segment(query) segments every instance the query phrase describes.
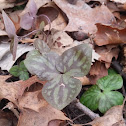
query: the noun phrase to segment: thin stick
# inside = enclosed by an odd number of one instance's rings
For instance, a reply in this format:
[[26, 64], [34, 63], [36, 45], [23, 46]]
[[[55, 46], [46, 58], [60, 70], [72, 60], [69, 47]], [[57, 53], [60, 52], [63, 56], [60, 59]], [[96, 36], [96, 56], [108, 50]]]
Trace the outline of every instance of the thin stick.
[[93, 112], [88, 108], [82, 104], [78, 101], [76, 99], [75, 105], [77, 108], [81, 110], [93, 120], [96, 118], [100, 117], [99, 114], [97, 114]]

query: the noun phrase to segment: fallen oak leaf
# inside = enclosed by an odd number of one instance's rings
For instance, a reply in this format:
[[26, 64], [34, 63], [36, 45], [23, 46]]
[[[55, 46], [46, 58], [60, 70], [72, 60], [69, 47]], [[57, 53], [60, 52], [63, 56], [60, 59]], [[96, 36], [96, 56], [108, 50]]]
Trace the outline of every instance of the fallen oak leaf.
[[27, 108], [33, 110], [37, 112], [39, 112], [39, 109], [42, 107], [47, 106], [48, 103], [43, 99], [41, 92], [41, 90], [33, 92], [27, 92], [18, 100], [19, 102], [19, 108], [22, 109], [26, 109]]
[[[114, 20], [115, 22], [115, 19], [113, 15], [105, 5], [101, 5], [100, 7], [92, 8], [83, 1], [77, 1], [77, 4], [75, 5], [70, 4], [65, 0], [53, 0], [58, 7], [66, 14], [69, 20], [69, 22], [67, 26], [64, 30], [67, 31], [71, 32], [76, 31], [81, 31], [85, 33], [91, 33], [89, 34], [95, 33], [97, 29], [95, 25], [96, 23], [111, 24]], [[78, 14], [79, 12], [79, 16]]]
[[0, 76], [0, 99], [4, 99], [3, 98], [7, 99], [12, 102], [16, 105], [18, 106], [17, 103], [18, 105], [18, 100], [23, 94], [26, 88], [29, 87], [36, 82], [38, 82], [42, 84], [44, 84], [44, 81], [42, 81], [38, 80], [36, 76], [34, 76], [25, 81], [20, 80], [22, 81], [10, 82], [9, 83], [5, 81], [11, 76]]
[[101, 46], [111, 44], [115, 44], [126, 43], [126, 39], [125, 35], [126, 31], [126, 28], [122, 29], [115, 28], [109, 25], [97, 24], [96, 25], [98, 30], [94, 39], [95, 43], [99, 46]]
[[111, 64], [112, 59], [114, 56], [116, 60], [118, 57], [119, 52], [119, 48], [115, 45], [116, 46], [110, 45], [105, 45], [107, 46], [97, 47], [96, 46], [95, 50], [97, 53], [98, 55], [99, 53], [99, 57], [100, 56], [98, 60], [102, 62], [102, 61], [106, 63], [105, 64], [106, 68], [109, 68]]
[[113, 126], [118, 123], [119, 125], [117, 126], [125, 126], [125, 122], [124, 121], [122, 112], [123, 108], [123, 105], [117, 105], [119, 106], [115, 106], [111, 108], [107, 111], [103, 117], [100, 117], [93, 120], [92, 122], [88, 123], [89, 124], [93, 126]]
[[35, 111], [29, 109], [23, 110], [19, 118], [18, 126], [48, 126], [49, 122], [56, 119], [59, 120], [71, 120], [65, 116], [63, 112], [58, 110], [54, 108], [48, 104], [47, 105], [41, 108], [40, 108], [39, 112], [35, 112]]

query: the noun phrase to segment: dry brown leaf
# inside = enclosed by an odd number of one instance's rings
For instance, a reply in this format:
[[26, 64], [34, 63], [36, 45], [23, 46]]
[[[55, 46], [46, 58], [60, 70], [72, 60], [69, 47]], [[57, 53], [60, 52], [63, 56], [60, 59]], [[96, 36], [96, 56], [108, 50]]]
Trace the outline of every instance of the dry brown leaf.
[[[91, 124], [93, 126], [125, 126], [125, 122], [124, 121], [122, 112], [123, 106], [124, 105], [117, 105], [119, 106], [115, 106], [108, 110], [103, 117], [96, 118], [96, 119], [89, 123], [87, 124]], [[119, 123], [118, 124], [118, 125], [115, 124]]]
[[51, 35], [47, 38], [51, 38], [48, 40], [48, 43], [51, 47], [52, 50], [57, 52], [57, 53], [61, 54], [65, 51], [65, 47], [68, 47], [73, 44], [73, 40], [67, 33], [63, 31], [59, 31], [55, 29], [52, 29], [51, 31]]
[[81, 31], [87, 33], [94, 33], [98, 30], [97, 29], [95, 25], [96, 23], [111, 24], [114, 20], [115, 22], [115, 19], [113, 15], [105, 5], [101, 5], [100, 7], [92, 8], [83, 1], [77, 1], [77, 4], [75, 5], [70, 4], [65, 0], [53, 0], [56, 4], [67, 16], [69, 20], [69, 22], [67, 26], [64, 30], [67, 31], [71, 32], [76, 31]]
[[43, 83], [44, 85], [44, 81], [42, 81], [38, 80], [36, 76], [34, 76], [25, 81], [19, 80], [21, 81], [10, 82], [6, 82], [6, 80], [11, 76], [0, 76], [0, 99], [4, 99], [3, 98], [7, 99], [12, 102], [16, 104], [17, 106], [17, 100], [23, 95], [24, 91], [27, 87], [29, 87], [36, 82]]
[[54, 108], [48, 104], [49, 105], [45, 105], [47, 106], [41, 108], [39, 112], [36, 112], [32, 110], [23, 110], [21, 115], [20, 116], [18, 124], [18, 126], [48, 126], [48, 123], [52, 120], [56, 120], [54, 119], [61, 120], [69, 120], [64, 114], [64, 113]]
[[12, 126], [13, 123], [13, 126], [17, 126], [17, 120], [13, 113], [0, 111], [0, 126]]
[[14, 7], [14, 3], [12, 2], [7, 1], [9, 0], [0, 0], [0, 11], [3, 9], [7, 8]]
[[60, 126], [60, 124], [64, 121], [60, 120], [53, 120], [49, 122], [48, 126]]
[[126, 34], [126, 28], [121, 30], [117, 29], [118, 28], [114, 28], [112, 27], [107, 25], [97, 24], [97, 26], [98, 30], [94, 39], [96, 44], [99, 46], [111, 44], [115, 44], [126, 43], [126, 37], [125, 32]]
[[106, 68], [104, 63], [97, 61], [91, 66], [91, 68], [89, 73], [89, 75], [90, 73], [89, 78], [91, 84], [96, 84], [96, 81], [100, 78], [104, 76], [108, 75], [108, 71], [107, 68]]
[[109, 0], [117, 3], [125, 4], [123, 3], [126, 3], [126, 0]]
[[0, 36], [7, 36], [7, 33], [3, 30], [0, 29]]
[[[56, 9], [56, 11], [57, 9], [59, 13], [57, 18], [51, 22], [51, 30], [53, 28], [57, 30], [63, 30], [67, 25], [67, 23], [62, 13], [61, 14], [61, 10], [53, 3], [55, 2], [51, 2], [44, 6], [45, 7], [50, 7], [50, 6]], [[48, 30], [49, 29], [49, 25], [46, 25], [44, 28], [44, 30]], [[52, 16], [52, 11], [51, 14]]]
[[100, 55], [99, 61], [104, 61], [106, 66], [106, 61], [107, 63], [106, 69], [107, 68], [111, 67], [109, 65], [108, 67], [108, 63], [111, 64], [112, 59], [114, 56], [116, 60], [118, 57], [119, 52], [119, 48], [116, 46], [110, 45], [106, 45], [108, 46], [97, 47], [95, 48], [96, 52]]
[[19, 98], [19, 108], [22, 109], [27, 108], [33, 110], [37, 112], [39, 112], [39, 109], [42, 107], [46, 106], [48, 104], [42, 97], [41, 90], [33, 92], [28, 92], [24, 94], [21, 98], [20, 100]]
[[[34, 0], [34, 1], [36, 4], [38, 9], [42, 6], [51, 1], [49, 0]], [[30, 2], [30, 0], [29, 0], [25, 8], [20, 15], [21, 16], [28, 12], [28, 6]]]
[[82, 85], [90, 85], [90, 83], [89, 79], [85, 76], [83, 77], [77, 77], [79, 78], [75, 77], [81, 81]]

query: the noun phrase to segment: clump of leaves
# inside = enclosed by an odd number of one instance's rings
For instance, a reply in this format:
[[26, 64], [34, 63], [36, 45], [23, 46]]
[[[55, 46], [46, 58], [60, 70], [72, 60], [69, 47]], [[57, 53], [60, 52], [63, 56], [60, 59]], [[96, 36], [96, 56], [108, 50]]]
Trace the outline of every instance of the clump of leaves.
[[19, 65], [16, 65], [14, 66], [9, 70], [10, 74], [11, 74], [16, 77], [18, 77], [22, 80], [26, 80], [29, 79], [29, 74], [26, 67], [25, 68], [24, 61], [21, 61]]
[[23, 15], [21, 17], [20, 24], [23, 29], [28, 30], [32, 28], [34, 29], [37, 18], [42, 17], [46, 18], [50, 26], [50, 19], [47, 17], [49, 16], [47, 16], [43, 14], [42, 14], [38, 16], [37, 17], [37, 12], [38, 10], [35, 2], [33, 1], [35, 0], [30, 0], [27, 6], [27, 12]]
[[18, 46], [19, 39], [17, 35], [16, 34], [16, 29], [12, 21], [11, 20], [4, 11], [5, 10], [2, 10], [2, 14], [5, 26], [5, 29], [8, 35], [11, 40], [11, 44], [10, 49], [13, 56], [13, 60], [15, 60], [16, 56], [17, 44]]
[[[25, 37], [26, 37], [31, 34], [35, 32], [38, 32], [37, 35], [41, 33], [39, 32], [42, 31], [44, 26], [43, 20], [40, 24], [40, 25], [39, 29], [35, 30], [34, 30], [31, 32], [23, 36], [17, 36], [16, 31], [15, 25], [13, 23], [6, 13], [5, 14], [4, 10], [2, 10], [2, 14], [5, 26], [5, 29], [8, 35], [11, 40], [10, 50], [13, 56], [13, 60], [15, 60], [16, 56], [17, 46], [18, 46], [18, 42]], [[29, 12], [22, 16], [21, 19], [21, 27], [27, 30], [31, 28], [33, 25], [34, 27], [35, 19], [39, 16], [36, 16], [37, 11], [37, 7], [34, 1], [35, 0], [30, 0], [30, 2], [28, 8]], [[39, 15], [45, 17], [47, 20], [50, 26], [50, 19], [45, 15]]]
[[[81, 77], [85, 76], [89, 72], [91, 65], [92, 53], [92, 49], [87, 45], [89, 44], [82, 44], [74, 47], [65, 51], [60, 57], [57, 53], [50, 51], [49, 52], [49, 47], [39, 39], [37, 39], [36, 42], [37, 43], [42, 47], [41, 50], [34, 50], [28, 53], [26, 58], [24, 61], [25, 65], [31, 74], [36, 75], [42, 80], [47, 80], [47, 82], [44, 86], [42, 90], [42, 94], [45, 99], [54, 107], [60, 110], [64, 108], [66, 106], [73, 100], [74, 100], [80, 91], [82, 86], [81, 81], [75, 78], [76, 77]], [[44, 44], [40, 44], [40, 40], [42, 43]], [[35, 46], [38, 47], [40, 46]], [[43, 51], [42, 49], [43, 47]]]
[[112, 70], [109, 70], [108, 72], [108, 76], [103, 77], [98, 80], [96, 84], [97, 85], [94, 85], [85, 92], [82, 96], [80, 100], [80, 102], [89, 108], [93, 111], [97, 110], [98, 108], [101, 113], [105, 113], [106, 111], [112, 107], [117, 105], [121, 105], [123, 102], [123, 95], [119, 92], [114, 90], [117, 90], [121, 88], [123, 84], [123, 80], [122, 77]]

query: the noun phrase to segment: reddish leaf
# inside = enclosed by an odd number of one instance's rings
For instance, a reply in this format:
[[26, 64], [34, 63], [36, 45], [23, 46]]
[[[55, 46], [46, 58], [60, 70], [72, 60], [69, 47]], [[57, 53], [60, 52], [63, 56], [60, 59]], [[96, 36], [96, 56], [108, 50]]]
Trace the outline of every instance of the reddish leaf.
[[2, 14], [5, 26], [6, 31], [8, 35], [10, 38], [14, 38], [15, 34], [16, 36], [16, 31], [15, 27], [13, 23], [4, 11], [3, 9]]

